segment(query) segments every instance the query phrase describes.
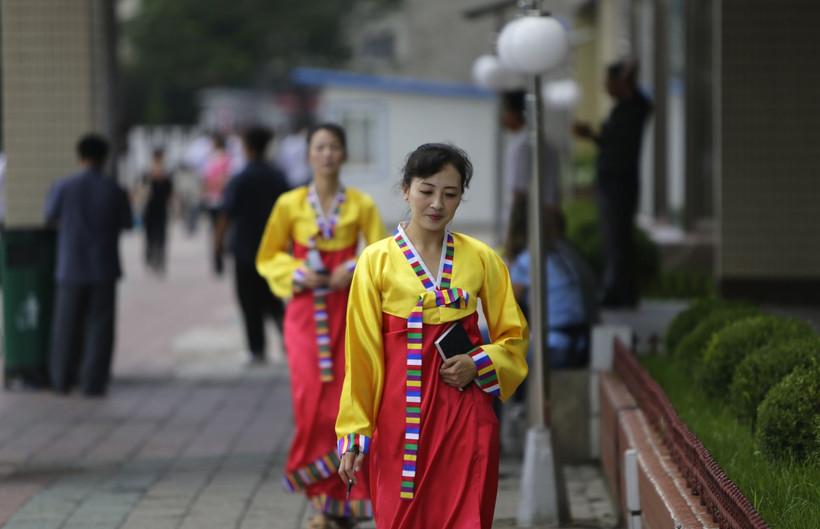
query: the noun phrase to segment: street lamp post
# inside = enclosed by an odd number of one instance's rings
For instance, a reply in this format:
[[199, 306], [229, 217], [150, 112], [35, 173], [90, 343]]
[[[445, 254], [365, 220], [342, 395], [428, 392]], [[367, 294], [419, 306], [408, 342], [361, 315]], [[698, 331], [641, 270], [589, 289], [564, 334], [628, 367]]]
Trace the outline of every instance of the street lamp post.
[[568, 46], [566, 33], [559, 23], [541, 11], [540, 1], [522, 2], [526, 14], [508, 24], [501, 31], [498, 41], [498, 53], [503, 65], [513, 71], [531, 76], [531, 90], [528, 94], [532, 160], [528, 221], [530, 264], [530, 315], [532, 354], [530, 375], [528, 382], [528, 414], [530, 426], [527, 435], [522, 476], [518, 521], [519, 526], [531, 526], [537, 523], [565, 523], [570, 520], [562, 470], [550, 440], [550, 376], [548, 342], [548, 302], [546, 294], [547, 274], [545, 251], [549, 243], [544, 227], [543, 208], [544, 133], [541, 77], [543, 73], [559, 65], [566, 55]]

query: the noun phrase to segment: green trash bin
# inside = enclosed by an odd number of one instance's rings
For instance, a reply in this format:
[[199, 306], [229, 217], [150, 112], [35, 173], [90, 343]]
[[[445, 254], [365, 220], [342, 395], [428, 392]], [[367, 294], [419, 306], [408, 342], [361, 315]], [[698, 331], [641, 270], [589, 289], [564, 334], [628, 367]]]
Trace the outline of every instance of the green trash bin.
[[42, 228], [38, 229], [7, 229], [3, 232], [0, 255], [3, 281], [4, 367], [4, 384], [6, 388], [29, 387], [39, 388], [48, 386], [48, 361], [54, 293], [54, 274], [56, 251], [56, 231]]

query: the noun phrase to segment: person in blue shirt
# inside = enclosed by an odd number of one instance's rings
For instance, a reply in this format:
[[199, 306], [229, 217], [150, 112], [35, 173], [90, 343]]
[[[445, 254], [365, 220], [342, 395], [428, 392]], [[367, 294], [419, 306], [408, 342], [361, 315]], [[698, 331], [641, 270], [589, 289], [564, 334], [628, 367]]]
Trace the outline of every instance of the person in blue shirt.
[[88, 134], [79, 139], [77, 151], [82, 171], [57, 181], [46, 198], [45, 209], [46, 223], [57, 227], [56, 299], [49, 367], [52, 388], [59, 393], [68, 393], [78, 381], [84, 395], [92, 397], [104, 396], [108, 388], [114, 344], [116, 283], [122, 275], [118, 243], [121, 232], [132, 227], [133, 217], [127, 194], [113, 179], [102, 174], [109, 150], [107, 139], [97, 134]]
[[[562, 214], [548, 211], [545, 229], [554, 224], [556, 233], [546, 257], [545, 299], [547, 299], [548, 340], [551, 368], [562, 368], [582, 367], [588, 363], [589, 353], [590, 327], [597, 319], [598, 308], [595, 299], [595, 282], [593, 273], [583, 258], [570, 242], [564, 238], [564, 219]], [[526, 249], [512, 259], [510, 274], [516, 298], [526, 314], [527, 310], [530, 281], [530, 253]]]

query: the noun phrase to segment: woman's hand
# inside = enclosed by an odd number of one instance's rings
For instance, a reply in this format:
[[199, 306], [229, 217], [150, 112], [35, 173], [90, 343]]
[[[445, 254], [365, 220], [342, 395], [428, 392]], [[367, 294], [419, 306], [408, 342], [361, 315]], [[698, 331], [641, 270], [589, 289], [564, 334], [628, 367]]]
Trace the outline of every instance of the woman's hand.
[[357, 481], [355, 474], [359, 472], [364, 461], [365, 454], [351, 451], [344, 454], [341, 459], [338, 472], [340, 477], [345, 484], [351, 483], [355, 485]]
[[306, 288], [313, 289], [320, 288], [328, 286], [328, 274], [322, 274], [316, 273], [314, 270], [308, 269], [304, 273], [304, 277], [301, 282], [302, 286]]
[[347, 288], [351, 283], [353, 275], [353, 271], [348, 270], [348, 264], [344, 263], [336, 266], [329, 277], [328, 284], [329, 288], [336, 290]]
[[461, 389], [469, 384], [477, 375], [477, 369], [471, 357], [465, 354], [460, 354], [447, 359], [443, 364], [440, 370], [440, 376], [445, 383], [455, 388]]

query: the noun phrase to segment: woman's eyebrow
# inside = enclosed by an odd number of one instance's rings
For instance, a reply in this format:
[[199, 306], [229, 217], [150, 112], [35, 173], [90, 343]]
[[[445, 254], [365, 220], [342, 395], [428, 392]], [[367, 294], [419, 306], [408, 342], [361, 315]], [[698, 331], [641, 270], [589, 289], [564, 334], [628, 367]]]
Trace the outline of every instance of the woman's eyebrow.
[[[432, 187], [434, 188], [438, 187], [434, 184], [429, 182], [423, 181], [419, 184], [422, 185], [427, 185]], [[453, 189], [457, 190], [460, 188], [457, 186], [451, 185], [447, 185], [442, 187], [445, 189]]]

